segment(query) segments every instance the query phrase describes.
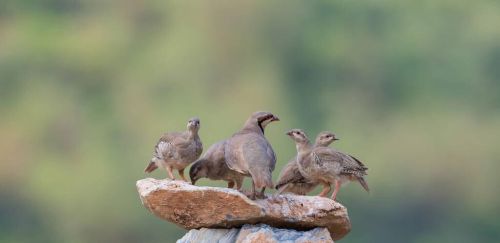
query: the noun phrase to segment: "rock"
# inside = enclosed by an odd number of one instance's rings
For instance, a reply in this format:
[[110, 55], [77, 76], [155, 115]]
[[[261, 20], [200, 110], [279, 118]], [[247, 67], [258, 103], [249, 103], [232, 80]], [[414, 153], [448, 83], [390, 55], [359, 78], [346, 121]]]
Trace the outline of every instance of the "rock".
[[280, 228], [303, 230], [308, 230], [320, 227], [326, 227], [334, 240], [340, 239], [350, 231], [351, 226], [346, 208], [340, 204], [330, 199], [321, 197], [311, 196], [285, 195], [268, 195], [267, 199], [253, 201], [238, 191], [233, 189], [213, 187], [204, 187], [194, 186], [184, 181], [158, 180], [150, 178], [137, 181], [137, 187], [143, 205], [154, 214], [159, 217], [174, 223], [186, 229], [213, 228], [231, 228], [240, 227], [245, 224], [257, 224], [261, 223]]
[[263, 224], [257, 225], [245, 225], [240, 229], [236, 228], [230, 229], [213, 229], [203, 228], [199, 230], [194, 229], [190, 231], [176, 243], [196, 243], [200, 242], [205, 243], [217, 242], [222, 243], [277, 243], [281, 242], [290, 243], [334, 243], [327, 228], [317, 228], [307, 231], [299, 231], [291, 229], [279, 229]]
[[176, 243], [211, 243], [215, 242], [222, 243], [231, 243], [235, 242], [238, 236], [240, 230], [239, 228], [225, 229], [216, 229], [202, 228], [198, 230], [196, 229], [191, 230], [180, 239]]
[[241, 229], [236, 240], [236, 243], [247, 243], [270, 242], [274, 243], [283, 242], [310, 243], [314, 242], [329, 243], [333, 243], [333, 241], [328, 230], [325, 228], [315, 228], [311, 230], [307, 231], [300, 231], [289, 229], [281, 229], [268, 226], [268, 225], [261, 224], [259, 225], [244, 225]]

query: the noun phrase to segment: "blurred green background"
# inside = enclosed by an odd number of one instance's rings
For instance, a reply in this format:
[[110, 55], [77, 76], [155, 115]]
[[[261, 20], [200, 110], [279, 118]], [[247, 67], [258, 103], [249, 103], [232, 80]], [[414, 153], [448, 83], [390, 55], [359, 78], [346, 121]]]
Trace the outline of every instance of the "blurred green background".
[[[141, 204], [135, 189], [135, 181], [146, 176], [143, 172], [158, 138], [164, 131], [183, 130], [189, 117], [199, 116], [202, 124], [200, 132], [205, 148], [239, 129], [251, 112], [258, 110], [270, 110], [281, 118], [281, 122], [269, 125], [266, 135], [275, 149], [279, 162], [274, 173], [275, 180], [286, 161], [295, 154], [294, 144], [283, 134], [289, 128], [304, 128], [312, 138], [321, 130], [333, 130], [342, 140], [333, 146], [361, 158], [368, 165], [371, 194], [366, 194], [358, 184], [351, 184], [340, 191], [339, 199], [349, 210], [354, 230], [340, 242], [500, 242], [500, 178], [497, 174], [500, 168], [500, 2], [488, 0], [366, 1], [235, 1], [1, 0], [0, 9], [0, 242], [172, 242], [186, 233], [183, 229], [153, 216]], [[226, 183], [201, 180], [201, 184], [222, 186]], [[165, 172], [157, 171], [150, 176], [163, 179]]]

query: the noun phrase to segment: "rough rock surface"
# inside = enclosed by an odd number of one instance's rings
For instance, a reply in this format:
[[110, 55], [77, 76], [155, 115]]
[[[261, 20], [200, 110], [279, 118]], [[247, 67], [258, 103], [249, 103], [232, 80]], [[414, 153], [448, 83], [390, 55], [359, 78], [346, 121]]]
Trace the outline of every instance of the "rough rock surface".
[[308, 230], [320, 227], [326, 227], [334, 240], [340, 239], [348, 233], [351, 227], [346, 208], [338, 203], [326, 198], [311, 196], [283, 195], [276, 196], [270, 195], [265, 199], [252, 201], [244, 195], [236, 190], [226, 188], [194, 186], [182, 181], [158, 180], [150, 178], [137, 181], [137, 187], [143, 205], [158, 217], [174, 223], [186, 229], [213, 228], [228, 228], [240, 227], [245, 224], [256, 224], [263, 223], [274, 227], [301, 230]]
[[279, 229], [263, 224], [257, 225], [244, 225], [241, 229], [237, 228], [227, 229], [213, 229], [203, 228], [199, 230], [194, 229], [190, 231], [176, 243], [209, 243], [213, 242], [226, 243], [276, 243], [280, 242], [291, 243], [334, 243], [327, 228], [317, 228], [307, 231], [300, 231], [289, 229]]

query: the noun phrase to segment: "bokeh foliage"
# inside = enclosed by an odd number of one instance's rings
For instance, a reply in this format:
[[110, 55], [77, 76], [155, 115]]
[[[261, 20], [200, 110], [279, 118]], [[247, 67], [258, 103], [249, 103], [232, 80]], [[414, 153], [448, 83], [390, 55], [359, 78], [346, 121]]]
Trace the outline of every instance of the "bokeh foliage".
[[[498, 242], [500, 238], [500, 196], [498, 192], [500, 163], [500, 2], [487, 0], [469, 1], [460, 0], [416, 1], [234, 1], [2, 0], [0, 8], [0, 242], [172, 242], [186, 231], [150, 215], [141, 205], [133, 183], [144, 176], [142, 171], [150, 157], [154, 143], [162, 132], [184, 129], [188, 117], [199, 116], [202, 123], [201, 136], [206, 148], [214, 142], [229, 136], [240, 127], [248, 115], [255, 110], [270, 110], [281, 118], [281, 122], [270, 125], [266, 133], [277, 153], [279, 162], [274, 177], [296, 150], [284, 133], [289, 128], [304, 128], [312, 138], [321, 130], [333, 130], [342, 139], [334, 146], [363, 159], [370, 168], [368, 181], [373, 191], [369, 196], [356, 184], [351, 185], [340, 191], [339, 200], [349, 208], [354, 230], [341, 242]], [[224, 183], [201, 180], [202, 184], [224, 186]], [[156, 171], [152, 176], [160, 178], [166, 174]]]

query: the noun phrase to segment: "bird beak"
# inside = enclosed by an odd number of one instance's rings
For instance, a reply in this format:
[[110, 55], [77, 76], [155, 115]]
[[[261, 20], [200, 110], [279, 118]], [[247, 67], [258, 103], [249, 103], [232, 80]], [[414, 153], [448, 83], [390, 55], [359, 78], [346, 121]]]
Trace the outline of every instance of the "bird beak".
[[335, 138], [333, 139], [334, 141], [341, 140], [339, 138]]
[[273, 119], [272, 117], [271, 121], [280, 121], [280, 119], [276, 116], [273, 115]]
[[292, 132], [291, 131], [287, 131], [285, 134], [289, 136], [293, 135], [292, 134]]

